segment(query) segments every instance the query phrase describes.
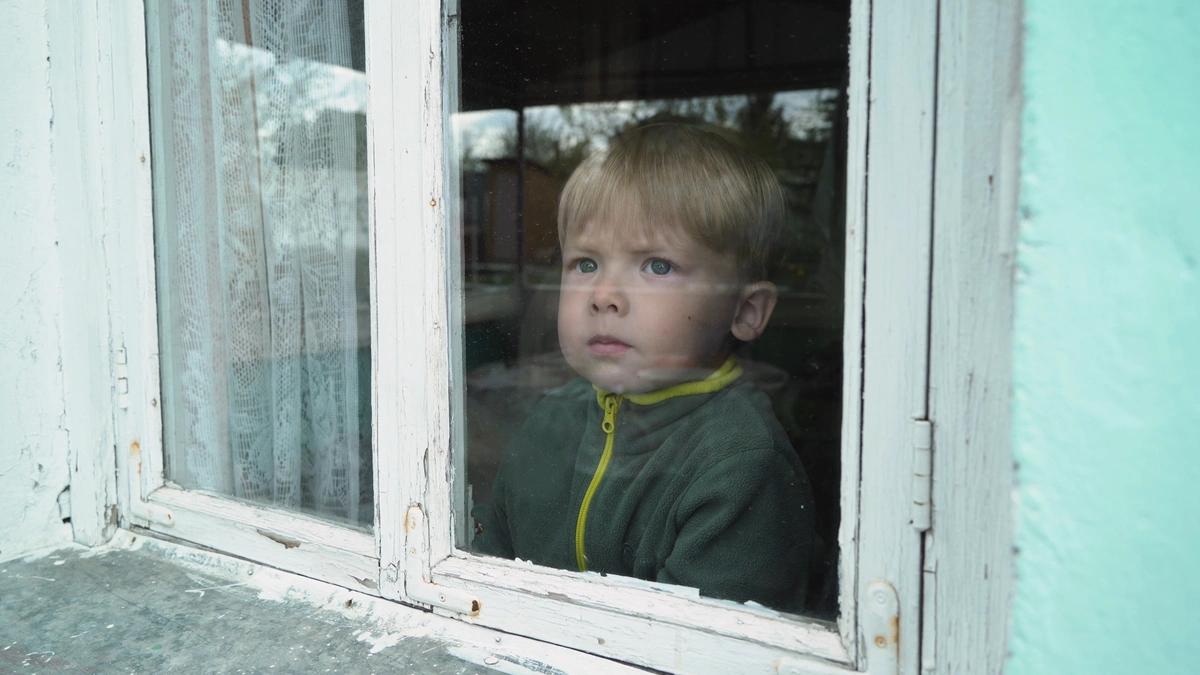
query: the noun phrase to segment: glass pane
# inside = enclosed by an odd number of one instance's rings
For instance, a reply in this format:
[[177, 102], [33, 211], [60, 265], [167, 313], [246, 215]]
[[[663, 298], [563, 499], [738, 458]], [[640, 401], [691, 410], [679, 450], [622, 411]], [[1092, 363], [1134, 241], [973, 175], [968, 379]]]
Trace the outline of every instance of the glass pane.
[[461, 0], [460, 109], [451, 117], [461, 194], [464, 408], [467, 484], [473, 528], [460, 548], [567, 569], [592, 571], [696, 587], [700, 593], [829, 619], [837, 614], [837, 534], [839, 525], [846, 116], [849, 2], [550, 2]]
[[352, 525], [369, 527], [373, 521], [365, 131], [366, 91], [361, 0], [239, 0], [201, 1], [147, 2], [152, 115], [156, 259], [166, 477], [181, 486], [309, 513]]

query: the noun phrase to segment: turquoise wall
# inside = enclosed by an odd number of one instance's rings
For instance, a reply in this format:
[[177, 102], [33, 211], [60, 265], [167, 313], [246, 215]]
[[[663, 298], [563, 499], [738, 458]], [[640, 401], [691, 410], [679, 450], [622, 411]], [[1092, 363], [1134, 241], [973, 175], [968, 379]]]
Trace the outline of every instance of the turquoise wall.
[[1017, 477], [1017, 581], [1009, 669], [1010, 673], [1200, 673], [1200, 388], [1200, 1], [1170, 0], [1148, 3], [1108, 0], [1026, 0], [1021, 220], [1016, 299], [1014, 401]]

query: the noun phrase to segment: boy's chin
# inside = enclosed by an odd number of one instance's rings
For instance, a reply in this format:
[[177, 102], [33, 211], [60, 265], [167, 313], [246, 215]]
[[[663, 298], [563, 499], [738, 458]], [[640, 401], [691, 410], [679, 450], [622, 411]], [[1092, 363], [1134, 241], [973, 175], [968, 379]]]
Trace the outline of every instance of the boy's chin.
[[607, 392], [619, 394], [631, 394], [649, 390], [653, 386], [638, 382], [636, 376], [628, 370], [614, 363], [597, 362], [585, 359], [582, 363], [568, 357], [568, 363], [576, 373], [596, 387]]

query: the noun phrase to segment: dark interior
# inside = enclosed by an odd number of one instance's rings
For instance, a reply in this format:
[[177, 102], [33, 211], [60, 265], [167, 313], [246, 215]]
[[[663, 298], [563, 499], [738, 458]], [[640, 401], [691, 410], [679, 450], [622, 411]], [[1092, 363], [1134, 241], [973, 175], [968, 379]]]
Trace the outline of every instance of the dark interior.
[[849, 0], [611, 0], [604, 2], [533, 2], [524, 0], [471, 3], [461, 11], [461, 55], [462, 111], [595, 101], [695, 97], [714, 95], [844, 87], [847, 69]]

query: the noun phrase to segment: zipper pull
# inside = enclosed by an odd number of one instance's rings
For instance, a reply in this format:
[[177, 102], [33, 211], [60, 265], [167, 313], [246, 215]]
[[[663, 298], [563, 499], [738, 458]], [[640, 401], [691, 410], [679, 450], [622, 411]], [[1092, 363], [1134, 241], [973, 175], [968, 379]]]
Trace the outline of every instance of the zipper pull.
[[604, 398], [604, 414], [601, 426], [603, 431], [607, 434], [612, 434], [615, 430], [615, 423], [616, 413], [620, 403], [620, 398], [618, 395], [610, 394]]

